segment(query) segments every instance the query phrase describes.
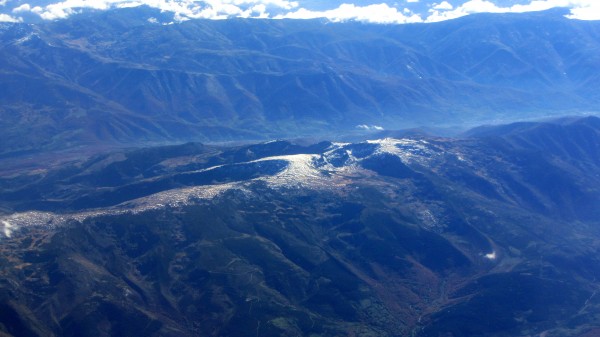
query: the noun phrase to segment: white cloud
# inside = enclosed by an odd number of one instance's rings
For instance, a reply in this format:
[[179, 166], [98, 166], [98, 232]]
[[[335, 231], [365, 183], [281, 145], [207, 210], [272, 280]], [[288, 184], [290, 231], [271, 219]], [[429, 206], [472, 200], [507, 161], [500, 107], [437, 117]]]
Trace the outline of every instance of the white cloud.
[[12, 234], [12, 232], [18, 228], [7, 221], [3, 220], [0, 222], [2, 229], [2, 233], [3, 233], [5, 237], [10, 238]]
[[196, 18], [211, 19], [225, 19], [231, 17], [258, 18], [269, 18], [268, 8], [278, 11], [288, 11], [296, 9], [299, 5], [297, 1], [281, 0], [206, 0], [202, 1], [190, 0], [65, 0], [60, 2], [41, 7], [19, 6], [17, 11], [30, 11], [47, 20], [63, 19], [84, 9], [105, 10], [111, 8], [126, 8], [144, 5], [164, 11], [173, 13], [176, 21], [183, 21]]
[[553, 8], [561, 7], [570, 9], [571, 13], [567, 17], [572, 19], [591, 20], [600, 20], [600, 1], [596, 0], [533, 0], [526, 4], [520, 4], [507, 7], [500, 7], [488, 0], [471, 0], [452, 10], [447, 10], [433, 7], [430, 11], [430, 15], [426, 18], [425, 22], [434, 22], [452, 19], [476, 13], [518, 13], [547, 10]]
[[370, 131], [383, 131], [384, 129], [383, 127], [375, 125], [369, 125], [371, 126], [364, 124], [360, 125], [357, 125], [356, 128], [358, 129]]
[[415, 14], [406, 15], [401, 11], [384, 3], [365, 6], [357, 6], [353, 4], [343, 4], [334, 9], [322, 11], [313, 11], [301, 8], [293, 12], [290, 12], [283, 15], [279, 15], [274, 18], [279, 19], [286, 18], [295, 19], [304, 19], [325, 18], [334, 22], [353, 21], [359, 21], [373, 23], [409, 23], [422, 22], [422, 18]]
[[[24, 4], [13, 9], [13, 13], [32, 12], [47, 20], [62, 19], [86, 9], [104, 10], [111, 8], [121, 8], [145, 5], [167, 12], [173, 13], [175, 21], [184, 21], [197, 18], [206, 19], [224, 19], [232, 17], [253, 18], [302, 19], [325, 18], [334, 22], [353, 21], [394, 24], [443, 21], [481, 12], [502, 13], [516, 13], [545, 10], [556, 7], [570, 8], [571, 12], [568, 18], [586, 20], [600, 20], [600, 0], [532, 0], [527, 3], [505, 7], [498, 6], [492, 0], [470, 0], [455, 8], [449, 1], [436, 2], [431, 7], [427, 16], [424, 20], [418, 15], [406, 8], [402, 9], [384, 3], [361, 6], [349, 3], [343, 4], [336, 8], [320, 11], [315, 11], [300, 7], [299, 1], [283, 0], [63, 0], [56, 3], [41, 7]], [[23, 20], [6, 14], [1, 14], [0, 21], [14, 22]], [[8, 0], [0, 0], [0, 5], [5, 5]], [[406, 2], [418, 2], [418, 0], [406, 0]]]
[[37, 14], [42, 18], [46, 20], [64, 19], [73, 14], [81, 12], [81, 9], [88, 9], [105, 10], [110, 8], [113, 2], [105, 0], [66, 0], [64, 1], [48, 5], [42, 8], [36, 6], [30, 10]]
[[25, 3], [15, 8], [13, 8], [12, 12], [14, 13], [27, 12], [31, 11], [31, 7], [29, 4]]
[[571, 9], [571, 14], [566, 17], [573, 19], [586, 20], [600, 20], [600, 2], [595, 2], [583, 6]]
[[471, 14], [475, 13], [490, 12], [501, 12], [502, 10], [493, 3], [489, 1], [485, 0], [471, 0], [453, 10], [430, 9], [430, 16], [426, 18], [425, 22], [436, 22], [448, 20], [457, 18]]
[[5, 6], [8, 0], [0, 0], [0, 6]]
[[443, 1], [443, 2], [435, 4], [432, 7], [432, 9], [437, 10], [451, 10], [454, 8], [449, 2], [445, 1]]
[[0, 22], [12, 22], [10, 23], [22, 22], [22, 18], [16, 18], [12, 16], [5, 14], [0, 13]]

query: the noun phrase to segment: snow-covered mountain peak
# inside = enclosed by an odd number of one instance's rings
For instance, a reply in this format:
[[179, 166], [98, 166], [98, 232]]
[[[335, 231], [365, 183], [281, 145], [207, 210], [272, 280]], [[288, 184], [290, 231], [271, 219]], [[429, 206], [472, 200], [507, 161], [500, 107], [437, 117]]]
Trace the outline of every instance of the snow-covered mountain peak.
[[439, 149], [433, 146], [428, 142], [424, 140], [384, 138], [385, 139], [369, 140], [366, 142], [370, 144], [375, 144], [378, 146], [374, 154], [390, 154], [399, 157], [403, 163], [408, 164], [414, 163], [425, 164], [433, 157], [439, 154]]
[[352, 144], [344, 143], [334, 143], [330, 147], [323, 155], [323, 161], [328, 164], [336, 168], [355, 166], [360, 164], [364, 160], [374, 156], [387, 155], [391, 155], [399, 158], [405, 164], [415, 164], [428, 165], [431, 160], [435, 158], [443, 152], [441, 148], [424, 140], [385, 138], [384, 139], [368, 140], [364, 142]]

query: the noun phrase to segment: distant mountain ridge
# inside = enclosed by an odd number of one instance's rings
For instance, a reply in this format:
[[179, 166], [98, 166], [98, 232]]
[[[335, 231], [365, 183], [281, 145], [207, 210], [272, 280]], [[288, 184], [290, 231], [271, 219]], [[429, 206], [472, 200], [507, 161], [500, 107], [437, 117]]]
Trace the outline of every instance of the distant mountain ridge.
[[[54, 149], [93, 144], [140, 144], [151, 141], [220, 141], [294, 137], [352, 130], [358, 125], [374, 125], [394, 129], [426, 125], [450, 125], [570, 113], [595, 112], [600, 100], [600, 23], [569, 20], [559, 11], [519, 14], [482, 14], [434, 24], [396, 25], [370, 25], [358, 23], [328, 23], [323, 21], [259, 20], [190, 21], [172, 25], [160, 25], [168, 19], [155, 10], [144, 7], [78, 15], [66, 20], [36, 24], [1, 24], [0, 30], [0, 131], [3, 135], [0, 155], [29, 150]], [[147, 22], [151, 17], [160, 23]]]

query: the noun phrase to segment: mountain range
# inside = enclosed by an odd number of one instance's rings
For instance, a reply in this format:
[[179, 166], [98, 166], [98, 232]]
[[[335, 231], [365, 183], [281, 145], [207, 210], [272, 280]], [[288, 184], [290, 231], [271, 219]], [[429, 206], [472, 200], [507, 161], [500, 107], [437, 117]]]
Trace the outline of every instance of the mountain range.
[[[265, 19], [175, 20], [172, 12], [142, 6], [98, 11], [89, 9], [56, 21], [0, 22], [0, 336], [510, 336], [594, 336], [600, 334], [600, 258], [600, 117], [600, 22], [567, 19], [568, 9], [513, 14], [476, 14], [436, 23], [382, 25], [354, 21]], [[302, 4], [320, 7], [314, 0]]]
[[420, 136], [374, 139], [349, 143], [325, 142], [310, 145], [279, 141], [236, 146], [189, 144], [113, 151], [44, 170], [23, 171], [0, 177], [0, 250], [0, 334], [18, 336], [238, 336], [532, 336], [592, 336], [600, 331], [598, 236], [600, 191], [600, 119], [575, 117], [543, 122], [526, 122], [475, 128], [455, 138]]
[[400, 129], [421, 126], [441, 126], [472, 125], [553, 115], [595, 113], [599, 103], [600, 23], [565, 19], [563, 10], [518, 14], [480, 14], [433, 24], [375, 25], [355, 22], [333, 23], [322, 20], [193, 20], [171, 25], [169, 15], [150, 8], [140, 7], [82, 14], [63, 20], [34, 23], [0, 23], [0, 131], [3, 137], [0, 147], [0, 156], [5, 158], [37, 151], [59, 150], [95, 146], [122, 146], [175, 143], [189, 141], [214, 142], [303, 137], [331, 138], [361, 128], [382, 129]]

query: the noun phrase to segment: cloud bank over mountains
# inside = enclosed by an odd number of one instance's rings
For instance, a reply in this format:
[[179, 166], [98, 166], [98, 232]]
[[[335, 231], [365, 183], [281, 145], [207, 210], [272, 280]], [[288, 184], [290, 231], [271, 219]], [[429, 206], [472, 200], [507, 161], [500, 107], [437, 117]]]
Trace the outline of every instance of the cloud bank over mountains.
[[[24, 17], [31, 15], [47, 20], [63, 19], [86, 10], [105, 10], [116, 8], [136, 7], [144, 5], [169, 13], [173, 13], [173, 22], [179, 22], [195, 19], [253, 18], [262, 19], [305, 19], [324, 18], [333, 22], [356, 21], [371, 23], [392, 24], [435, 22], [453, 19], [476, 13], [517, 13], [546, 10], [559, 7], [570, 9], [569, 18], [583, 20], [600, 20], [600, 0], [525, 0], [515, 4], [504, 5], [502, 0], [447, 0], [441, 1], [407, 0], [393, 3], [389, 2], [373, 3], [362, 1], [358, 4], [331, 1], [331, 9], [313, 9], [308, 1], [270, 0], [205, 0], [201, 1], [187, 0], [66, 0], [44, 5], [34, 5], [20, 0], [0, 0], [0, 22], [22, 22]], [[17, 1], [16, 5], [10, 6]]]

